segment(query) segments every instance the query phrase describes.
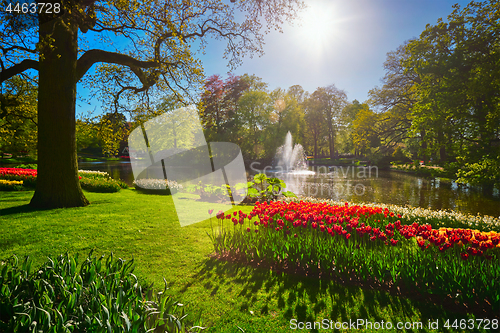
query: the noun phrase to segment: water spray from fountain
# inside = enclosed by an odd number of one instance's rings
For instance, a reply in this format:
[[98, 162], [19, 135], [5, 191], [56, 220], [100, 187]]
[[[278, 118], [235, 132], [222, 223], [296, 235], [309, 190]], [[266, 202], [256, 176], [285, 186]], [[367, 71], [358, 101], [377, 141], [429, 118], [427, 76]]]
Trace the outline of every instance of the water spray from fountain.
[[287, 173], [295, 173], [314, 174], [314, 172], [308, 170], [307, 165], [305, 153], [303, 148], [301, 144], [297, 144], [293, 145], [293, 141], [291, 132], [289, 131], [285, 137], [285, 141], [283, 145], [277, 148], [275, 157], [275, 161], [277, 161], [276, 167], [280, 172]]

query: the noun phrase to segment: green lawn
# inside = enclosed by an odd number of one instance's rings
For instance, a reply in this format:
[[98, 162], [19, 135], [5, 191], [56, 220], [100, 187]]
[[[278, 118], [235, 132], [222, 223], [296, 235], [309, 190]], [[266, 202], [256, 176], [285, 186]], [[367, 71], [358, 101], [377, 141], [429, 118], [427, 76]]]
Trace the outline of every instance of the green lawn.
[[[195, 313], [201, 310], [207, 332], [292, 332], [290, 321], [295, 318], [299, 322], [329, 320], [336, 322], [347, 322], [362, 319], [371, 322], [390, 322], [395, 326], [397, 322], [423, 322], [423, 330], [406, 330], [407, 332], [428, 331], [428, 322], [439, 320], [439, 332], [470, 332], [475, 330], [448, 330], [443, 326], [446, 320], [477, 318], [462, 312], [451, 312], [439, 304], [419, 301], [415, 298], [404, 298], [382, 291], [344, 285], [330, 280], [291, 275], [211, 259], [212, 245], [207, 234], [210, 230], [210, 220], [180, 228], [170, 196], [140, 194], [131, 188], [113, 194], [85, 193], [91, 203], [89, 207], [51, 210], [33, 210], [27, 206], [33, 192], [0, 192], [0, 258], [5, 258], [13, 254], [20, 256], [30, 255], [38, 263], [42, 263], [48, 255], [56, 255], [67, 252], [85, 255], [93, 248], [96, 254], [114, 254], [125, 259], [136, 258], [136, 274], [145, 284], [153, 282], [159, 287], [163, 287], [163, 276], [169, 282], [170, 292], [187, 306], [188, 312]], [[361, 332], [382, 332], [387, 330], [360, 329]], [[245, 206], [237, 208], [249, 213], [251, 207]], [[318, 332], [314, 329], [305, 329], [301, 332]], [[348, 330], [320, 330], [319, 332], [344, 331]]]

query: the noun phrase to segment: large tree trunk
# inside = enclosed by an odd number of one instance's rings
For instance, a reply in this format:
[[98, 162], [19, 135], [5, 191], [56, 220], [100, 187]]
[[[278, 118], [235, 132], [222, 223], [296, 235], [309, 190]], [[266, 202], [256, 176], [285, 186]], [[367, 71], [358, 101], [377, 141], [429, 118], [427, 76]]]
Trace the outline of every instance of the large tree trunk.
[[[76, 22], [69, 22], [66, 14], [62, 16], [40, 24], [39, 36], [42, 49], [39, 64], [38, 117], [38, 173], [35, 193], [30, 203], [32, 206], [44, 208], [69, 207], [84, 206], [89, 204], [83, 193], [79, 182], [76, 149], [75, 122], [77, 46], [77, 39], [78, 27]], [[48, 35], [52, 37], [52, 45], [47, 45]]]

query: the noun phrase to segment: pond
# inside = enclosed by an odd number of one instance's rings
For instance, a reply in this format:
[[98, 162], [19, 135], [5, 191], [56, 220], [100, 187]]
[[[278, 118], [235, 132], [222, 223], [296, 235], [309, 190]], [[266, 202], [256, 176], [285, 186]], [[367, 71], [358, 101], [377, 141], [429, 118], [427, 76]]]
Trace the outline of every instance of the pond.
[[[299, 194], [327, 199], [360, 203], [381, 203], [401, 205], [410, 205], [416, 207], [452, 210], [474, 215], [478, 214], [500, 217], [500, 195], [497, 190], [488, 195], [483, 194], [480, 189], [460, 186], [453, 182], [438, 178], [430, 179], [416, 176], [412, 174], [387, 170], [380, 170], [373, 166], [364, 168], [351, 166], [337, 167], [331, 171], [323, 167], [315, 170], [315, 174], [285, 173], [276, 175], [287, 183], [287, 189]], [[79, 169], [106, 171], [114, 178], [120, 179], [131, 185], [134, 180], [130, 161], [110, 161], [108, 162], [79, 162]], [[267, 175], [272, 176], [272, 172]]]

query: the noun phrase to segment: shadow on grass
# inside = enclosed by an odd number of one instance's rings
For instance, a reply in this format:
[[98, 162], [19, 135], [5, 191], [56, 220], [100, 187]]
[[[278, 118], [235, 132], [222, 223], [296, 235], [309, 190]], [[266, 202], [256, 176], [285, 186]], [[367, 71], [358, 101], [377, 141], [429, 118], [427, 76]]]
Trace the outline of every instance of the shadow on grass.
[[[414, 326], [410, 328], [406, 328], [404, 332], [417, 332], [422, 330], [429, 331], [429, 323], [439, 321], [439, 331], [446, 332], [451, 332], [453, 328], [448, 329], [443, 326], [448, 319], [450, 324], [456, 319], [460, 321], [470, 317], [469, 312], [476, 313], [478, 318], [485, 317], [476, 311], [457, 308], [451, 309], [444, 303], [438, 302], [434, 299], [430, 301], [410, 293], [400, 294], [367, 286], [361, 286], [347, 282], [342, 282], [332, 279], [306, 276], [302, 274], [292, 274], [271, 270], [267, 267], [252, 267], [242, 263], [210, 258], [202, 264], [190, 283], [184, 286], [182, 293], [195, 284], [203, 285], [213, 296], [224, 290], [228, 291], [226, 285], [230, 285], [230, 291], [235, 288], [239, 299], [240, 311], [247, 312], [251, 309], [256, 310], [256, 303], [260, 306], [259, 313], [264, 316], [271, 315], [268, 304], [276, 304], [286, 322], [295, 319], [299, 322], [314, 322], [327, 318], [334, 322], [348, 322], [363, 319], [372, 323], [381, 321], [394, 323], [411, 321]], [[260, 292], [261, 296], [265, 292], [265, 300], [258, 302], [256, 295]], [[481, 330], [467, 330], [467, 332], [481, 332]], [[423, 326], [419, 327], [417, 322], [421, 322]], [[314, 329], [310, 332], [319, 332]]]
[[[0, 209], [0, 216], [4, 216], [16, 214], [29, 213], [39, 211], [43, 211], [50, 210], [50, 208], [35, 208], [29, 205], [29, 204], [26, 204], [22, 205], [5, 208]], [[25, 201], [23, 200], [9, 200], [12, 201]]]

